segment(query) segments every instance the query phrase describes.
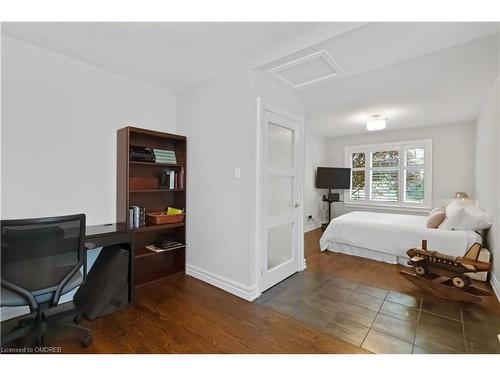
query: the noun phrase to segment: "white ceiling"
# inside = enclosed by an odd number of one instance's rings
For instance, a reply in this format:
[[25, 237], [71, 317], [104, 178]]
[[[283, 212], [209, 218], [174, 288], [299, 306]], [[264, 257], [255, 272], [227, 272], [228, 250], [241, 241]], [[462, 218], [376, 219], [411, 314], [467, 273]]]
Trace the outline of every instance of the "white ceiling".
[[365, 123], [374, 114], [378, 114], [389, 119], [385, 131], [404, 128], [452, 123], [474, 120], [477, 116], [481, 104], [486, 97], [499, 73], [498, 66], [498, 34], [496, 34], [408, 60], [364, 73], [347, 77], [300, 91], [299, 95], [304, 98], [308, 110], [307, 125], [316, 133], [326, 136], [333, 136], [362, 133], [366, 132]]
[[361, 25], [354, 29], [345, 32], [315, 44], [311, 44], [304, 48], [288, 55], [283, 55], [274, 61], [262, 64], [261, 69], [265, 70], [322, 50], [326, 51], [344, 71], [346, 77], [360, 74], [420, 56], [499, 32], [499, 23], [461, 22], [396, 22], [374, 22]]
[[359, 23], [270, 22], [264, 23], [211, 22], [182, 23], [178, 22], [162, 23], [146, 22], [100, 23], [80, 22], [71, 23], [33, 22], [31, 23], [2, 23], [2, 33], [21, 40], [120, 74], [125, 75], [161, 88], [179, 91], [212, 77], [239, 64], [262, 63], [276, 58], [276, 53], [285, 54], [333, 36], [362, 24]]
[[345, 73], [316, 84], [298, 88], [296, 92], [305, 102], [308, 113], [306, 125], [315, 132], [324, 136], [333, 136], [366, 133], [366, 121], [376, 114], [389, 118], [386, 130], [468, 121], [475, 119], [482, 103], [498, 75], [498, 23], [430, 23], [368, 23], [258, 67], [261, 71], [269, 71], [275, 67], [319, 51], [326, 51]]
[[[366, 120], [374, 113], [389, 118], [387, 130], [472, 120], [476, 117], [480, 106], [498, 74], [498, 23], [283, 23], [238, 23], [2, 23], [2, 33], [15, 38], [132, 78], [166, 89], [179, 91], [239, 65], [251, 66], [258, 70], [266, 71], [322, 50], [326, 51], [340, 67], [344, 74], [294, 91], [306, 102], [308, 114], [306, 125], [319, 134], [326, 136], [364, 133]], [[269, 74], [289, 90], [287, 85], [274, 75]]]

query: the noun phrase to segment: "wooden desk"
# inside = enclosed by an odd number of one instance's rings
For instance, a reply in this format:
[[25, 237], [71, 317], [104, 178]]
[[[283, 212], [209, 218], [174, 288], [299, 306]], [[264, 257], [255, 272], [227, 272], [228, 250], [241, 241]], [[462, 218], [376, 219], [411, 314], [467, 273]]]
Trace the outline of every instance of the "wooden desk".
[[85, 245], [88, 250], [100, 247], [119, 245], [129, 251], [129, 268], [128, 272], [129, 294], [129, 303], [133, 302], [134, 296], [134, 250], [132, 238], [132, 233], [125, 223], [114, 223], [109, 224], [90, 226], [86, 227], [86, 232]]

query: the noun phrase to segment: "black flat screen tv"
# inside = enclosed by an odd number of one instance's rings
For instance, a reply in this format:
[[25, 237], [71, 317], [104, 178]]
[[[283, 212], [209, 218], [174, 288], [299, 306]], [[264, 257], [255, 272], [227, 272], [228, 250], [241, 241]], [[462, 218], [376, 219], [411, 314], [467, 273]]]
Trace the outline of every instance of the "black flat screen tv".
[[316, 175], [316, 188], [337, 189], [350, 189], [350, 176], [351, 168], [338, 168], [322, 167], [318, 167]]

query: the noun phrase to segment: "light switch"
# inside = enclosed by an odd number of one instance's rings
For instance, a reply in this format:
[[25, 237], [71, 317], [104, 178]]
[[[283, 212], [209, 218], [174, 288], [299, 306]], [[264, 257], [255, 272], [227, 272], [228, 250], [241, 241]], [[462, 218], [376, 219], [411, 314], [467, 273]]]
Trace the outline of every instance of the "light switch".
[[240, 167], [235, 167], [234, 170], [234, 178], [236, 179], [240, 179], [241, 175], [241, 172]]

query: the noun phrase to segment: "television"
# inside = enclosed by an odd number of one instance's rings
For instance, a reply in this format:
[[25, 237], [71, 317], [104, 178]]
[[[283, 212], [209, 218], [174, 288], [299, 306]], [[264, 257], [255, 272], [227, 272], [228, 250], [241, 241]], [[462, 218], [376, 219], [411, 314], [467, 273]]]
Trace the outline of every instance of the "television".
[[316, 175], [316, 188], [337, 189], [350, 189], [351, 178], [350, 177], [351, 173], [351, 168], [340, 168], [318, 167]]

